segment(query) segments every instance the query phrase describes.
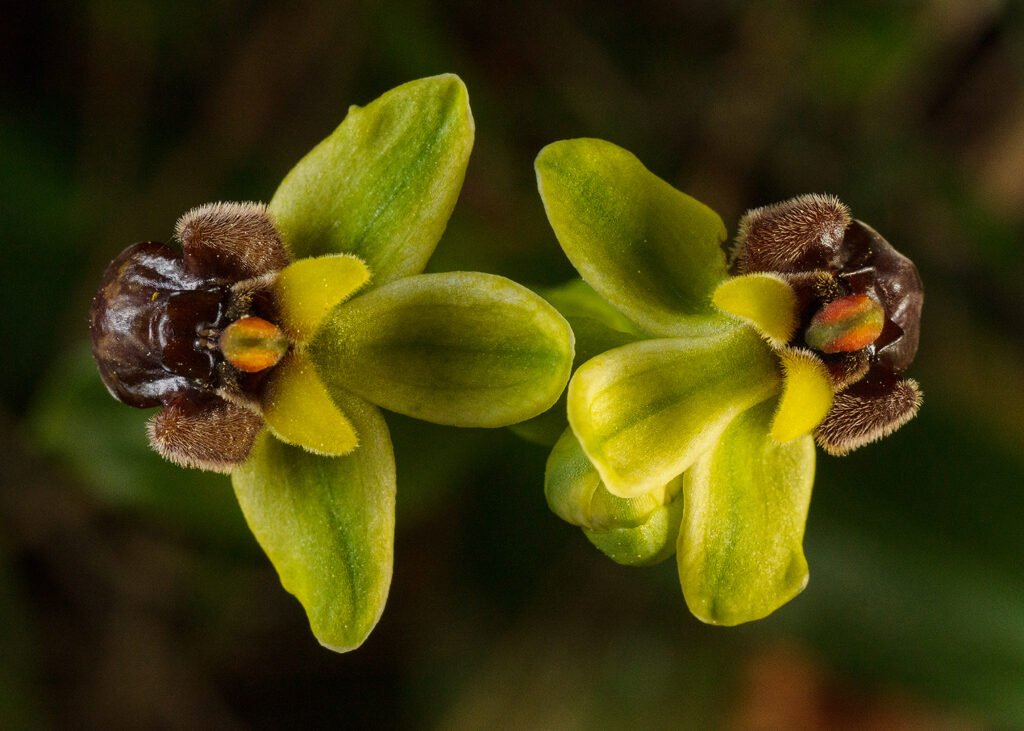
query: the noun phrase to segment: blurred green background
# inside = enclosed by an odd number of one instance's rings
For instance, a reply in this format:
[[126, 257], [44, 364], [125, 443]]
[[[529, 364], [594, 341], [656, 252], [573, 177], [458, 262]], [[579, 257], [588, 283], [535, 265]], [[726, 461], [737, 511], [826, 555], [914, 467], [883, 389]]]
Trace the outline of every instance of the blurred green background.
[[[917, 2], [542, 2], [311, 1], [39, 2], [22, 5], [0, 28], [0, 424], [0, 728], [264, 728], [297, 727], [493, 729], [738, 728], [1024, 728], [1024, 15], [1019, 4], [989, 0]], [[290, 165], [338, 124], [350, 103], [363, 104], [402, 81], [448, 71], [460, 74], [470, 90], [478, 136], [462, 196], [431, 267], [488, 271], [544, 286], [572, 276], [536, 197], [532, 158], [546, 142], [579, 135], [606, 138], [636, 153], [654, 172], [717, 209], [731, 229], [744, 209], [812, 191], [834, 192], [917, 263], [926, 284], [922, 347], [912, 371], [926, 393], [920, 417], [887, 441], [840, 460], [821, 455], [806, 544], [812, 579], [805, 593], [767, 620], [735, 629], [706, 628], [686, 613], [672, 561], [651, 570], [612, 564], [545, 508], [541, 482], [546, 452], [508, 433], [435, 428], [391, 416], [400, 477], [395, 578], [383, 620], [361, 650], [342, 656], [321, 649], [246, 529], [226, 478], [177, 470], [146, 451], [142, 426], [146, 415], [117, 404], [104, 392], [88, 356], [86, 310], [106, 262], [134, 240], [168, 240], [178, 214], [216, 199], [268, 199]]]

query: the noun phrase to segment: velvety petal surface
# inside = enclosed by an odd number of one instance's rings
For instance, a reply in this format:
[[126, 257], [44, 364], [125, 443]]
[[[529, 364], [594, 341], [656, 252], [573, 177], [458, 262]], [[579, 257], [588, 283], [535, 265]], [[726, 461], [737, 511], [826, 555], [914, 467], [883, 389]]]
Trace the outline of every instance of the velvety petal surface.
[[772, 396], [779, 388], [779, 378], [774, 356], [765, 343], [748, 327], [737, 326], [698, 338], [658, 339], [634, 343], [603, 353], [579, 367], [568, 388], [568, 417], [573, 430], [610, 493], [629, 499], [672, 481], [713, 445], [730, 421], [743, 410]]
[[677, 190], [646, 169], [634, 155], [615, 145], [598, 139], [577, 139], [553, 143], [542, 150], [535, 163], [540, 193], [549, 221], [564, 251], [585, 281], [633, 322], [655, 335], [689, 335], [709, 332], [717, 319], [709, 299], [714, 289], [727, 276], [725, 258], [721, 246], [727, 235], [720, 217], [708, 207]]
[[502, 427], [537, 415], [554, 404], [568, 381], [574, 352], [574, 335], [563, 317], [540, 296], [505, 278], [487, 274], [457, 272], [409, 277], [366, 293], [332, 310], [310, 345], [309, 353], [330, 393], [350, 391], [392, 411], [441, 424], [480, 427]]
[[355, 450], [359, 440], [355, 429], [328, 394], [313, 365], [304, 353], [292, 352], [274, 370], [264, 392], [262, 400], [264, 420], [276, 437], [286, 443], [302, 447], [313, 453], [328, 456], [340, 456]]
[[797, 296], [792, 286], [780, 276], [770, 273], [755, 273], [728, 279], [718, 286], [713, 295], [712, 302], [719, 310], [739, 318], [753, 326], [776, 347], [781, 347], [792, 338], [798, 324]]
[[800, 348], [788, 348], [778, 352], [784, 375], [783, 393], [771, 424], [770, 433], [772, 438], [779, 442], [786, 442], [811, 433], [827, 415], [833, 402], [833, 390], [831, 378], [824, 362], [811, 351]]
[[349, 298], [369, 281], [371, 274], [362, 260], [352, 255], [340, 254], [300, 259], [292, 263], [280, 272], [273, 285], [274, 292], [281, 317], [281, 325], [293, 340], [303, 342], [310, 339], [326, 315], [336, 306]]
[[684, 477], [684, 512], [677, 553], [682, 590], [691, 612], [705, 623], [734, 625], [762, 618], [790, 600], [807, 585], [808, 571], [802, 545], [814, 474], [815, 456], [813, 439], [808, 436], [780, 445], [767, 434], [775, 406], [770, 400], [738, 416], [729, 425], [717, 443], [694, 464]]
[[465, 86], [457, 76], [447, 74], [406, 83], [388, 92], [365, 107], [351, 107], [343, 123], [294, 167], [282, 182], [269, 205], [270, 214], [296, 258], [332, 253], [352, 253], [364, 260], [373, 274], [373, 287], [397, 278], [422, 271], [444, 230], [459, 193], [474, 138], [474, 125]]
[[279, 441], [266, 431], [259, 438], [248, 461], [233, 473], [232, 481], [248, 525], [277, 571], [284, 588], [295, 595], [306, 610], [313, 633], [324, 646], [339, 652], [358, 648], [376, 624], [384, 607], [392, 577], [395, 506], [395, 471], [391, 441], [380, 411], [355, 396], [335, 397], [361, 436], [359, 449], [343, 457], [322, 457]]

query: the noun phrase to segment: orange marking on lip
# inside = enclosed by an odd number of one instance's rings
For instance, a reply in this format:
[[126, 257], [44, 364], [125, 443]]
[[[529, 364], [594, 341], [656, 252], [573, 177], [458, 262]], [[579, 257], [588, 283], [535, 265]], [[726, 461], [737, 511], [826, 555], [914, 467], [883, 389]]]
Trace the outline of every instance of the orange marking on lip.
[[825, 353], [852, 352], [868, 346], [878, 338], [884, 326], [885, 314], [881, 305], [875, 299], [863, 294], [858, 294], [836, 299], [822, 307], [814, 316], [805, 334], [805, 340], [811, 347]]
[[815, 317], [817, 321], [823, 324], [835, 324], [855, 317], [865, 312], [873, 302], [867, 295], [852, 295], [834, 300], [823, 307]]
[[220, 348], [226, 360], [240, 371], [251, 373], [259, 372], [276, 365], [288, 350], [288, 340], [277, 326], [259, 317], [250, 316], [241, 319], [228, 326], [222, 333], [219, 339]]
[[857, 326], [830, 342], [831, 350], [825, 352], [852, 352], [863, 348], [869, 345], [877, 339], [881, 331], [881, 327], [877, 327], [872, 323]]

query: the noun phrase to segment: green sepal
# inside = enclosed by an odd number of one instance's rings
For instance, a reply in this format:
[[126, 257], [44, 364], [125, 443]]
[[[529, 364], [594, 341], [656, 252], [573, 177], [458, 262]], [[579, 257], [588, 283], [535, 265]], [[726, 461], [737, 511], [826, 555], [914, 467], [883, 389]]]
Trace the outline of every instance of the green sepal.
[[638, 336], [644, 335], [643, 330], [603, 299], [590, 285], [581, 279], [573, 279], [559, 286], [543, 290], [539, 292], [545, 299], [552, 303], [561, 314], [571, 321], [573, 319], [587, 320], [599, 322], [609, 329]]
[[441, 424], [478, 427], [501, 427], [536, 416], [555, 403], [569, 378], [574, 350], [574, 337], [566, 320], [540, 296], [505, 278], [489, 274], [453, 272], [409, 277], [368, 292], [336, 308], [325, 320], [308, 350], [329, 393], [351, 391], [391, 411]]
[[545, 496], [551, 510], [568, 523], [600, 532], [618, 528], [635, 528], [647, 522], [656, 511], [662, 508], [681, 494], [682, 482], [680, 478], [633, 498], [620, 498], [606, 490], [597, 471], [586, 456], [572, 431], [567, 429], [558, 441], [548, 457], [545, 474]]
[[[573, 370], [591, 358], [605, 351], [636, 341], [641, 335], [636, 327], [597, 295], [591, 287], [581, 280], [573, 280], [559, 287], [538, 292], [547, 300], [554, 305], [569, 323], [575, 336], [575, 354], [573, 362]], [[554, 446], [568, 426], [566, 411], [566, 395], [564, 391], [554, 406], [536, 417], [512, 426], [512, 430], [521, 437], [534, 443], [549, 447]]]
[[807, 585], [808, 571], [802, 545], [815, 469], [814, 441], [809, 435], [781, 445], [768, 435], [776, 403], [772, 399], [734, 418], [717, 443], [690, 468], [684, 477], [684, 512], [677, 553], [679, 573], [684, 596], [692, 613], [707, 624], [734, 625], [762, 618], [789, 601]]
[[732, 419], [747, 408], [772, 396], [779, 389], [779, 376], [775, 358], [766, 344], [748, 327], [736, 325], [699, 338], [660, 339], [637, 342], [601, 354], [579, 367], [568, 388], [568, 418], [573, 430], [609, 491], [622, 497], [634, 497], [672, 481], [713, 445]]
[[552, 511], [568, 523], [579, 526], [593, 545], [620, 564], [638, 566], [659, 563], [674, 554], [682, 512], [682, 477], [635, 498], [620, 498], [608, 492], [571, 430], [566, 430], [550, 453], [545, 473], [545, 497]]
[[422, 271], [443, 232], [461, 188], [474, 137], [474, 124], [465, 86], [457, 76], [448, 74], [413, 81], [393, 89], [363, 108], [353, 106], [339, 127], [300, 161], [286, 176], [269, 204], [269, 214], [297, 258], [332, 253], [352, 253], [364, 260], [373, 274], [372, 287]]
[[683, 498], [680, 496], [653, 513], [645, 523], [635, 527], [614, 528], [606, 531], [596, 531], [584, 528], [583, 532], [590, 542], [610, 558], [620, 564], [632, 566], [649, 566], [658, 564], [670, 557], [675, 553], [683, 510]]
[[389, 433], [379, 410], [353, 395], [333, 394], [360, 434], [360, 447], [344, 457], [323, 457], [282, 443], [265, 430], [258, 438], [248, 461], [232, 474], [234, 489], [248, 525], [275, 568], [285, 589], [296, 596], [306, 611], [314, 635], [324, 646], [341, 653], [358, 647], [370, 633], [384, 609], [392, 575], [395, 516], [395, 465]]
[[550, 223], [564, 251], [579, 273], [604, 299], [633, 322], [652, 334], [666, 336], [703, 334], [714, 330], [720, 318], [709, 303], [716, 285], [727, 277], [725, 256], [721, 248], [727, 233], [719, 216], [707, 206], [678, 191], [646, 169], [629, 151], [598, 139], [577, 139], [551, 143], [540, 152], [535, 163], [539, 190]]

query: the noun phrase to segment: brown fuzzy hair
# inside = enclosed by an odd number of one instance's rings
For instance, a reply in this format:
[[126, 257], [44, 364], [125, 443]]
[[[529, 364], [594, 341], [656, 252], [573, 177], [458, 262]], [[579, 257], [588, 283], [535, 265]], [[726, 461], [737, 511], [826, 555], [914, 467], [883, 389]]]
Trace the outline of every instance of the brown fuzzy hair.
[[180, 217], [175, 226], [175, 237], [183, 246], [185, 267], [195, 275], [235, 282], [283, 269], [290, 261], [290, 256], [264, 205], [260, 203], [215, 202], [194, 208]]
[[263, 424], [262, 418], [250, 410], [217, 398], [212, 398], [199, 404], [182, 395], [171, 401], [147, 422], [147, 432], [151, 447], [165, 458], [179, 466], [227, 473], [245, 461]]
[[842, 242], [844, 232], [852, 219], [848, 207], [833, 195], [807, 194], [786, 201], [750, 210], [741, 219], [732, 255], [732, 267], [739, 274], [760, 271], [783, 272], [827, 267]]
[[836, 395], [829, 413], [815, 431], [816, 440], [825, 451], [834, 456], [842, 456], [860, 447], [889, 435], [915, 416], [922, 403], [922, 396], [917, 382], [911, 379], [899, 379], [883, 392], [874, 388], [872, 383], [862, 386], [868, 379], [861, 382]]

